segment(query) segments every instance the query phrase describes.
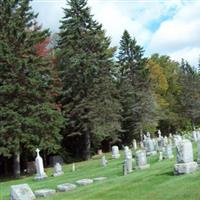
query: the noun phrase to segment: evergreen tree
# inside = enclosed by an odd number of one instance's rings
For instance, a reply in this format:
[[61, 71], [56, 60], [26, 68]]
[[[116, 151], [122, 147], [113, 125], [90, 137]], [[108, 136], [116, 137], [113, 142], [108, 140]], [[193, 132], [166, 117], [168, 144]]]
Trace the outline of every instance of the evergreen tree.
[[1, 0], [0, 3], [0, 61], [0, 143], [0, 155], [8, 157], [13, 156], [14, 160], [14, 175], [19, 178], [20, 174], [20, 156], [22, 152], [30, 153], [30, 155], [35, 155], [35, 151], [36, 147], [41, 148], [45, 154], [54, 153], [59, 149], [60, 145], [61, 136], [59, 132], [63, 122], [62, 114], [56, 109], [52, 94], [56, 91], [51, 74], [50, 65], [48, 58], [38, 55], [37, 45], [45, 40], [49, 34], [48, 30], [43, 31], [37, 26], [36, 19], [37, 15], [34, 14], [29, 4], [30, 0]]
[[154, 123], [155, 107], [156, 105], [151, 90], [149, 78], [149, 73], [146, 67], [146, 60], [143, 55], [143, 49], [139, 46], [134, 38], [132, 39], [128, 32], [125, 30], [121, 39], [120, 44], [118, 60], [120, 76], [119, 79], [119, 86], [121, 97], [121, 101], [123, 109], [122, 116], [122, 125], [123, 135], [122, 133], [124, 139], [127, 143], [131, 143], [133, 138], [140, 138], [142, 133], [150, 124]]
[[198, 69], [196, 69], [190, 66], [190, 64], [186, 61], [182, 60], [181, 67], [181, 71], [179, 81], [180, 81], [181, 91], [179, 95], [180, 105], [180, 112], [184, 117], [190, 121], [191, 126], [193, 130], [195, 129], [195, 125], [197, 125], [199, 121], [200, 117], [200, 86], [199, 88], [200, 82], [200, 75], [198, 71]]
[[[67, 141], [71, 135], [74, 143], [75, 137], [79, 142], [76, 147], [78, 149], [82, 148], [82, 151], [84, 159], [90, 159], [91, 145], [95, 147], [105, 138], [113, 138], [119, 128], [119, 112], [120, 106], [117, 99], [117, 95], [113, 78], [112, 76], [113, 58], [114, 49], [109, 47], [110, 45], [110, 40], [106, 36], [101, 24], [95, 21], [90, 13], [90, 10], [87, 6], [87, 0], [67, 0], [68, 7], [64, 10], [65, 14], [60, 29], [59, 54], [58, 58], [59, 62], [58, 64], [63, 84], [63, 95], [61, 101], [63, 105], [63, 112], [66, 119], [66, 127], [63, 133]], [[80, 137], [83, 141], [81, 144]]]

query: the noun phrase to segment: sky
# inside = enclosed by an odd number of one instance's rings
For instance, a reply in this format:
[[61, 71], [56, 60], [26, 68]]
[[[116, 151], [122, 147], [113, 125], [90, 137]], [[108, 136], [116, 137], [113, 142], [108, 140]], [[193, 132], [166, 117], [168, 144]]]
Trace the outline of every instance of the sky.
[[[162, 55], [168, 55], [174, 60], [179, 61], [183, 58], [189, 61], [190, 64], [197, 66], [199, 60], [200, 50], [200, 0], [88, 0], [88, 4], [94, 17], [98, 22], [102, 23], [103, 27], [106, 31], [107, 36], [111, 37], [113, 47], [114, 46], [119, 46], [119, 42], [124, 30], [128, 30], [132, 37], [136, 37], [137, 43], [144, 47], [146, 57], [154, 53], [158, 53]], [[39, 13], [38, 20], [41, 25], [45, 28], [49, 28], [53, 32], [59, 32], [60, 21], [63, 16], [63, 10], [66, 6], [66, 0], [32, 0], [32, 6], [35, 11]]]

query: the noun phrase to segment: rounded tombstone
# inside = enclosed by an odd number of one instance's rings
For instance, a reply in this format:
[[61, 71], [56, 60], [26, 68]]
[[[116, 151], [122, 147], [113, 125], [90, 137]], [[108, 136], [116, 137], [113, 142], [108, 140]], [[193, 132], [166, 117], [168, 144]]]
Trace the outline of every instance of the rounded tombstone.
[[143, 169], [141, 168], [146, 168], [150, 166], [147, 164], [147, 161], [146, 152], [142, 150], [140, 150], [136, 152], [136, 163], [137, 167]]

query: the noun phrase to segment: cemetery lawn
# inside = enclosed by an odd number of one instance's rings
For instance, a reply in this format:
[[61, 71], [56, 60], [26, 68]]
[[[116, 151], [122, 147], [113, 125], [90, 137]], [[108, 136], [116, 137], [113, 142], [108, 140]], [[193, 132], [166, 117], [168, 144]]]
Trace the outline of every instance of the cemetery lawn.
[[[79, 186], [74, 190], [69, 192], [57, 193], [55, 195], [48, 198], [40, 198], [47, 200], [200, 200], [200, 170], [193, 174], [178, 176], [173, 176], [173, 168], [175, 161], [175, 159], [158, 162], [158, 155], [148, 158], [152, 167], [143, 171], [139, 170], [135, 170], [130, 174], [126, 176], [122, 176], [122, 168], [123, 156], [118, 160], [112, 160], [110, 154], [106, 154], [107, 158], [109, 162], [107, 167], [104, 168], [100, 166], [100, 157], [96, 156], [90, 161], [76, 163], [77, 171], [71, 173], [71, 165], [64, 165], [63, 168], [65, 175], [58, 177], [52, 177], [53, 169], [51, 168], [47, 169], [48, 178], [46, 180], [38, 181], [33, 180], [34, 176], [30, 177], [25, 177], [19, 180], [1, 181], [0, 186], [0, 200], [9, 200], [10, 185], [28, 183], [33, 191], [44, 188], [50, 188], [55, 189], [57, 184], [68, 183], [73, 183], [77, 180], [85, 178], [93, 178], [102, 176], [106, 176], [107, 180], [96, 182], [90, 185], [84, 186]], [[197, 154], [195, 150], [194, 158], [197, 159]], [[122, 151], [120, 155], [124, 155]], [[194, 149], [196, 150], [196, 145]]]

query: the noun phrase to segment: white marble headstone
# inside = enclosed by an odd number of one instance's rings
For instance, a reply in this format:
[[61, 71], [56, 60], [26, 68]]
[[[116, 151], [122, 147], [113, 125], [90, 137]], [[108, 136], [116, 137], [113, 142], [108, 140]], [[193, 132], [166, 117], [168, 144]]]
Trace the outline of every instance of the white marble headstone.
[[40, 180], [46, 178], [47, 176], [44, 170], [43, 160], [40, 155], [39, 152], [41, 151], [38, 149], [36, 149], [37, 155], [36, 160], [35, 158], [36, 170], [37, 173], [35, 178], [36, 180]]

